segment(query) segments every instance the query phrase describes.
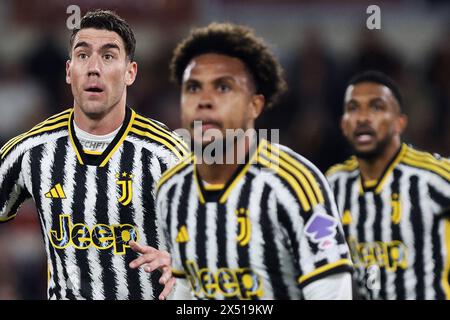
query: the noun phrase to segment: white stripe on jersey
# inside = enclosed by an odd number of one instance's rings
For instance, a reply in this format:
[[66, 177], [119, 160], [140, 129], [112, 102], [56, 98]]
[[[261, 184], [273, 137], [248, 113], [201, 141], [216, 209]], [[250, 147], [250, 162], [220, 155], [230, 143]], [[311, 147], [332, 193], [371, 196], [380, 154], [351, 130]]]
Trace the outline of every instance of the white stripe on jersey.
[[[117, 285], [117, 299], [127, 299], [129, 292], [126, 276], [126, 270], [130, 267], [126, 265], [125, 259], [125, 255], [113, 255], [111, 260], [113, 265], [113, 269], [116, 270], [113, 274]], [[115, 197], [108, 197], [108, 219], [109, 225], [116, 225], [120, 224], [119, 203]], [[124, 148], [119, 148], [116, 152], [117, 154], [109, 160], [109, 164], [107, 176], [109, 177], [121, 172], [120, 168], [120, 164], [122, 157], [126, 157], [129, 155], [124, 155], [123, 152]], [[114, 191], [117, 190], [117, 182], [113, 179], [108, 179], [107, 194], [114, 194]], [[134, 191], [132, 202], [133, 206], [136, 205], [135, 199], [136, 195]], [[134, 225], [140, 225], [133, 217]], [[143, 230], [139, 230], [139, 236], [143, 236]], [[133, 185], [133, 190], [139, 184], [135, 183]], [[134, 171], [132, 175], [136, 175], [137, 171]], [[135, 181], [141, 181], [136, 178]]]
[[[273, 299], [273, 290], [268, 272], [264, 262], [265, 242], [263, 237], [263, 233], [261, 229], [261, 205], [262, 201], [268, 201], [265, 199], [261, 199], [264, 187], [266, 182], [265, 179], [265, 173], [258, 174], [257, 170], [251, 170], [254, 168], [250, 168], [249, 172], [255, 173], [255, 177], [252, 182], [252, 186], [250, 190], [250, 195], [248, 208], [253, 208], [249, 212], [251, 219], [255, 223], [252, 223], [252, 232], [253, 241], [249, 241], [249, 251], [253, 253], [249, 255], [251, 265], [257, 266], [259, 275], [263, 278], [268, 279], [267, 283], [264, 288], [264, 297], [268, 299]], [[272, 216], [270, 210], [268, 216]], [[274, 230], [273, 230], [274, 234], [279, 234]], [[291, 281], [295, 279], [295, 276]]]
[[[45, 192], [53, 187], [51, 179], [52, 177], [52, 173], [50, 169], [55, 160], [56, 140], [49, 143], [43, 145], [41, 165], [40, 167], [41, 173], [41, 192], [40, 196], [42, 211], [45, 212], [51, 212], [51, 199], [45, 197]], [[65, 269], [64, 263], [61, 259], [57, 251], [54, 250], [57, 278], [57, 282], [61, 287], [61, 299], [67, 299], [67, 279], [64, 278], [63, 269]], [[41, 214], [44, 218], [44, 225], [47, 226], [47, 230], [52, 230], [52, 217], [47, 214]], [[46, 238], [50, 235], [46, 234]]]
[[[96, 174], [97, 167], [91, 166], [86, 166], [86, 172], [87, 170], [86, 178], [85, 187], [87, 191], [86, 196], [84, 202], [85, 212], [85, 216], [84, 223], [89, 226], [94, 226], [97, 222], [95, 215], [95, 208], [97, 196], [98, 192], [97, 187], [93, 188], [92, 186], [96, 186]], [[97, 250], [93, 250], [87, 249], [87, 258], [89, 263], [91, 274], [92, 279], [102, 279], [103, 271], [101, 267], [99, 255]], [[102, 300], [105, 298], [103, 285], [92, 285], [93, 300]], [[113, 221], [109, 221], [111, 225], [117, 222]]]
[[[67, 153], [65, 157], [65, 161], [64, 170], [65, 174], [64, 177], [64, 181], [61, 182], [62, 188], [68, 194], [74, 194], [75, 190], [75, 166], [77, 159], [74, 151], [70, 146], [70, 142], [71, 141], [67, 140], [66, 147]], [[74, 249], [68, 246], [65, 251], [66, 256], [65, 260], [66, 266], [68, 268], [72, 266], [77, 267], [77, 264]], [[62, 214], [70, 214], [72, 211], [73, 201], [73, 197], [66, 199], [66, 201], [62, 201]], [[80, 288], [77, 288], [77, 286], [73, 285], [72, 290], [76, 298], [80, 300], [86, 300], [80, 293]], [[43, 190], [45, 194], [46, 190]]]

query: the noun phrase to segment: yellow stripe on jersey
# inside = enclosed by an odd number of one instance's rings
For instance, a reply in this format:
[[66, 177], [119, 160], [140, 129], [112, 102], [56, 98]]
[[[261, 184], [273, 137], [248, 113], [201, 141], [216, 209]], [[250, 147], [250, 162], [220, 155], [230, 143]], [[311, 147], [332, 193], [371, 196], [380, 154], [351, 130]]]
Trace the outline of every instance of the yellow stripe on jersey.
[[103, 153], [99, 151], [85, 150], [84, 148], [83, 152], [86, 154], [93, 155], [100, 155]]
[[165, 182], [182, 169], [193, 162], [194, 155], [189, 155], [191, 156], [187, 157], [179, 163], [173, 167], [165, 171], [162, 175], [160, 179], [157, 183], [156, 190], [158, 191]]
[[307, 168], [300, 162], [282, 150], [269, 143], [267, 148], [273, 153], [277, 153], [280, 157], [288, 162], [301, 172], [306, 178], [313, 190], [317, 198], [318, 203], [322, 203], [325, 201], [321, 190], [315, 178], [309, 169]]
[[419, 160], [424, 158], [429, 160], [429, 161], [433, 162], [438, 165], [442, 166], [445, 170], [450, 170], [450, 160], [446, 158], [441, 158], [439, 159], [435, 157], [430, 153], [416, 150], [408, 147], [408, 151], [407, 155], [417, 159]]
[[221, 204], [225, 203], [229, 195], [234, 188], [242, 177], [245, 175], [252, 163], [254, 163], [258, 157], [258, 155], [261, 149], [262, 149], [267, 145], [267, 141], [263, 139], [263, 140], [260, 141], [257, 149], [244, 167], [239, 174], [235, 177], [233, 181], [228, 187], [219, 200]]
[[446, 257], [446, 261], [445, 268], [442, 275], [442, 279], [441, 282], [445, 292], [447, 301], [448, 300], [450, 300], [450, 285], [449, 281], [450, 273], [450, 220], [446, 218], [444, 227], [445, 229], [445, 239]]
[[432, 165], [434, 165], [450, 173], [450, 164], [445, 161], [445, 159], [437, 159], [430, 154], [422, 152], [419, 153], [418, 151], [411, 149], [409, 149], [409, 151], [406, 155], [407, 157], [417, 161], [428, 163]]
[[179, 152], [182, 156], [182, 158], [189, 154], [188, 148], [185, 142], [174, 134], [166, 130], [154, 122], [141, 116], [136, 113], [136, 119], [134, 123], [135, 124], [147, 129], [158, 135], [163, 136], [167, 140], [173, 143], [177, 148]]
[[342, 259], [332, 263], [328, 264], [320, 267], [313, 271], [305, 275], [300, 276], [298, 279], [298, 283], [301, 284], [306, 281], [324, 272], [334, 269], [334, 268], [347, 265], [351, 267], [352, 266], [352, 262], [348, 259]]
[[402, 144], [401, 149], [397, 156], [396, 157], [389, 166], [378, 184], [377, 189], [376, 187], [375, 192], [376, 194], [380, 194], [382, 190], [384, 184], [387, 180], [387, 179], [401, 160], [403, 159], [408, 149], [406, 145], [407, 144]]
[[358, 168], [358, 163], [355, 157], [351, 157], [351, 158], [347, 160], [343, 163], [334, 165], [327, 170], [325, 174], [327, 176], [329, 176], [339, 171], [353, 171]]
[[274, 171], [280, 176], [285, 179], [285, 180], [294, 190], [297, 195], [303, 210], [307, 211], [311, 210], [311, 207], [308, 201], [306, 196], [297, 180], [289, 173], [284, 170], [277, 165], [259, 156], [258, 161], [261, 165], [262, 165]]
[[0, 149], [0, 153], [2, 153], [10, 146], [14, 144], [14, 145], [20, 140], [28, 135], [33, 132], [44, 126], [57, 122], [63, 119], [67, 119], [70, 113], [70, 109], [64, 111], [49, 118], [35, 126], [31, 129], [30, 130], [15, 137], [10, 140]]
[[173, 275], [176, 278], [184, 278], [186, 277], [186, 273], [185, 272], [181, 270], [171, 268], [173, 269], [171, 271]]
[[275, 165], [279, 165], [285, 171], [297, 178], [300, 183], [301, 187], [305, 190], [309, 203], [314, 207], [319, 203], [315, 196], [311, 186], [304, 175], [298, 170], [285, 161], [283, 158], [275, 156], [274, 154], [270, 153], [263, 149], [260, 154], [266, 157]]
[[14, 218], [17, 214], [17, 213], [11, 216], [4, 217], [0, 217], [0, 222], [6, 222]]
[[427, 162], [417, 160], [412, 158], [408, 156], [405, 156], [405, 157], [402, 162], [403, 162], [414, 167], [428, 170], [437, 174], [449, 181], [450, 181], [450, 173], [448, 172], [444, 169], [427, 161]]
[[46, 127], [44, 127], [35, 131], [31, 132], [28, 134], [27, 134], [18, 140], [17, 141], [17, 142], [13, 144], [2, 153], [1, 159], [3, 159], [14, 146], [18, 143], [26, 138], [31, 137], [38, 134], [43, 132], [52, 131], [52, 130], [67, 126], [69, 124], [66, 122], [62, 122], [64, 123], [61, 123]]
[[171, 144], [165, 140], [152, 134], [151, 133], [140, 130], [134, 127], [132, 127], [130, 131], [138, 135], [150, 138], [151, 139], [160, 143], [165, 146], [169, 149], [180, 159], [184, 158], [183, 157], [181, 153]]
[[143, 121], [144, 122], [152, 126], [154, 130], [156, 130], [158, 132], [163, 132], [170, 137], [174, 139], [180, 144], [189, 152], [187, 147], [184, 141], [179, 137], [173, 133], [163, 127], [154, 121], [153, 121], [138, 114], [136, 116], [137, 120]]
[[125, 139], [130, 131], [131, 128], [136, 114], [134, 110], [131, 110], [131, 115], [130, 120], [125, 131], [123, 132], [122, 136], [119, 141], [118, 141], [114, 147], [105, 158], [101, 164], [100, 163], [99, 167], [103, 167], [107, 164], [109, 160], [112, 156], [122, 144]]
[[222, 190], [224, 188], [224, 184], [206, 184], [208, 185], [204, 185], [204, 189], [208, 191], [215, 191]]

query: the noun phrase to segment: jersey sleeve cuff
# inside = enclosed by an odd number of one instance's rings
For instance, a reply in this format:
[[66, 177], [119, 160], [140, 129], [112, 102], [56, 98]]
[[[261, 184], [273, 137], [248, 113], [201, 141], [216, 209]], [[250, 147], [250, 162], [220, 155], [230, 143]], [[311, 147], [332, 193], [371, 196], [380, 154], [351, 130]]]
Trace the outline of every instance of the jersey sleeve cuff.
[[350, 259], [342, 259], [335, 262], [324, 265], [307, 274], [300, 276], [297, 280], [301, 288], [307, 285], [312, 282], [322, 278], [329, 275], [344, 272], [348, 272], [353, 273], [353, 265]]

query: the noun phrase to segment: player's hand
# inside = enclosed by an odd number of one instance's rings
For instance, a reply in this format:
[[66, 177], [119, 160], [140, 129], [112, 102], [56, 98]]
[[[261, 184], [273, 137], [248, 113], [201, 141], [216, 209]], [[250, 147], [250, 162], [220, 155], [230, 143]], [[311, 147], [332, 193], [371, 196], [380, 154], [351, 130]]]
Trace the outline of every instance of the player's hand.
[[138, 268], [144, 265], [144, 270], [149, 273], [155, 270], [159, 270], [162, 274], [159, 280], [160, 285], [161, 284], [165, 286], [159, 297], [160, 300], [164, 300], [168, 295], [171, 291], [175, 283], [175, 279], [172, 275], [171, 268], [171, 258], [170, 254], [166, 251], [159, 250], [154, 248], [150, 246], [142, 246], [134, 241], [130, 241], [129, 244], [131, 249], [136, 252], [142, 254], [137, 258], [130, 262], [129, 266], [133, 269]]

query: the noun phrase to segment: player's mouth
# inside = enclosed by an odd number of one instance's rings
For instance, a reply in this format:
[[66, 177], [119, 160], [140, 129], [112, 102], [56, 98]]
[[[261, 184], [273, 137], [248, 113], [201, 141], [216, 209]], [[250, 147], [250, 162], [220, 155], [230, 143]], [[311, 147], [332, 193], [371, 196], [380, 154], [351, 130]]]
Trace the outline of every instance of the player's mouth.
[[196, 119], [191, 123], [191, 127], [195, 129], [201, 127], [201, 131], [204, 132], [207, 130], [212, 129], [220, 129], [222, 128], [222, 124], [220, 122], [210, 119], [204, 120], [200, 119]]
[[365, 144], [373, 142], [376, 136], [376, 132], [371, 128], [366, 127], [362, 128], [357, 128], [354, 133], [353, 135], [355, 139], [355, 141], [359, 144]]
[[92, 85], [88, 85], [90, 86], [85, 87], [84, 91], [93, 94], [100, 94], [104, 92], [104, 91], [103, 87], [99, 85], [94, 84]]

